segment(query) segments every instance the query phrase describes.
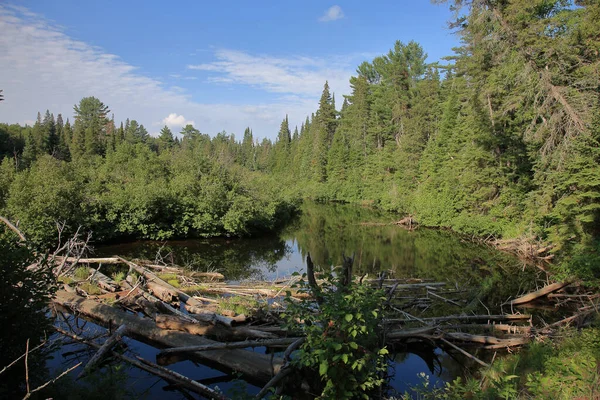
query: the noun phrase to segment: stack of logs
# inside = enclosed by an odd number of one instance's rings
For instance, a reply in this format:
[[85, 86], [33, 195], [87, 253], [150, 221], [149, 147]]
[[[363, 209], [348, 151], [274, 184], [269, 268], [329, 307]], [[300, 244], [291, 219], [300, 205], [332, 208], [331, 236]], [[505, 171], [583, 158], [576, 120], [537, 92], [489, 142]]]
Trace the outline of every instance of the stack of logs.
[[[72, 275], [76, 266], [88, 268], [89, 276], [83, 281], [96, 283], [102, 293], [93, 295], [86, 292], [82, 283], [71, 278], [55, 295], [54, 304], [70, 313], [110, 328], [116, 328], [102, 346], [58, 327], [59, 332], [99, 350], [84, 369], [86, 374], [107, 354], [112, 354], [123, 360], [205, 397], [222, 399], [224, 395], [163, 367], [182, 358], [196, 359], [228, 373], [236, 371], [250, 382], [266, 386], [259, 396], [288, 372], [287, 363], [290, 353], [302, 343], [301, 332], [289, 332], [282, 327], [278, 314], [283, 311], [282, 300], [288, 290], [297, 299], [308, 295], [290, 288], [297, 278], [261, 283], [233, 285], [222, 282], [223, 276], [217, 273], [192, 273], [176, 266], [154, 265], [150, 262], [134, 261], [116, 257], [92, 259], [54, 257], [55, 271]], [[536, 335], [550, 333], [555, 327], [589, 316], [595, 310], [588, 305], [574, 315], [549, 326], [534, 328], [530, 315], [517, 313], [497, 315], [471, 315], [459, 314], [465, 303], [451, 297], [461, 291], [442, 282], [427, 282], [420, 280], [389, 280], [384, 278], [373, 280], [361, 278], [361, 282], [386, 289], [389, 312], [381, 324], [385, 329], [385, 341], [390, 347], [407, 342], [423, 341], [457, 352], [482, 365], [489, 365], [465, 350], [464, 346], [475, 345], [480, 349], [505, 349], [525, 344]], [[157, 364], [138, 358], [129, 358], [111, 350], [122, 336], [128, 336], [163, 349], [157, 358]], [[581, 299], [583, 295], [565, 291], [570, 283], [555, 283], [512, 301], [510, 305], [524, 304], [543, 297], [550, 297], [562, 302]], [[252, 298], [261, 304], [260, 311], [251, 316], [225, 312], [218, 302], [232, 297]], [[427, 309], [433, 302], [445, 303], [458, 309], [455, 314], [438, 317], [419, 317], [417, 311]], [[101, 272], [105, 265], [118, 266], [128, 273], [118, 282]], [[315, 276], [313, 264], [308, 257], [308, 277], [317, 303], [321, 283]], [[246, 350], [252, 347], [287, 348], [283, 358]], [[177, 275], [182, 286], [176, 287], [160, 277], [165, 273]], [[352, 280], [352, 259], [346, 257], [344, 272]], [[193, 286], [196, 291], [193, 296], [184, 286]]]

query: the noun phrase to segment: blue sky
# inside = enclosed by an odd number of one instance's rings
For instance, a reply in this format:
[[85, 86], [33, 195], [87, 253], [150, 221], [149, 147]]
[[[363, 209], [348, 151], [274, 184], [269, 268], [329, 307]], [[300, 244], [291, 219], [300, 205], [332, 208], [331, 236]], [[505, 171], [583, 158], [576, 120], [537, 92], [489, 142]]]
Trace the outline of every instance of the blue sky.
[[182, 2], [134, 1], [17, 1], [0, 3], [0, 89], [4, 89], [5, 100], [0, 107], [0, 121], [25, 123], [34, 120], [37, 112], [47, 110], [70, 118], [73, 105], [85, 96], [96, 96], [111, 108], [117, 122], [126, 118], [136, 119], [155, 134], [166, 123], [177, 133], [185, 123], [192, 123], [201, 131], [212, 135], [222, 130], [239, 135], [250, 125], [257, 137], [275, 137], [281, 120], [289, 113], [291, 125], [298, 124], [316, 109], [324, 81], [328, 80], [341, 106], [342, 94], [349, 94], [348, 80], [360, 63], [387, 52], [395, 40], [419, 42], [428, 54], [430, 63], [452, 53], [451, 48], [458, 45], [458, 38], [446, 29], [451, 14], [446, 5], [438, 6], [426, 1], [351, 1], [332, 3], [321, 1], [252, 1], [220, 2], [196, 1]]

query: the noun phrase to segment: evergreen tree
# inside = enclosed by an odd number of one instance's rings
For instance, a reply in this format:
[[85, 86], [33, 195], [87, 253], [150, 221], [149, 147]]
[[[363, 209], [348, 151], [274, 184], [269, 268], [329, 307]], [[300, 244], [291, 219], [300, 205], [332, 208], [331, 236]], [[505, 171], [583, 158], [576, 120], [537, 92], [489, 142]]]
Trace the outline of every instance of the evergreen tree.
[[106, 127], [108, 123], [107, 115], [109, 111], [108, 107], [95, 97], [86, 97], [81, 100], [79, 104], [74, 106], [75, 119], [71, 155], [76, 158], [82, 156], [83, 154], [88, 155], [104, 154], [106, 141]]
[[159, 151], [163, 151], [172, 148], [175, 144], [173, 135], [170, 129], [165, 125], [161, 130], [158, 139], [159, 147]]

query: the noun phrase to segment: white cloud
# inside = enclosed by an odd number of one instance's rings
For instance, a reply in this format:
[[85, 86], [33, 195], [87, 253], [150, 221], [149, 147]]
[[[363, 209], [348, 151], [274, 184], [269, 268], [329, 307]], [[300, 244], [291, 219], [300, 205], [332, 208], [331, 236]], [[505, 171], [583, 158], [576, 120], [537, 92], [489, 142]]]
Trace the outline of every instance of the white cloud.
[[170, 85], [158, 79], [144, 75], [139, 69], [115, 55], [66, 35], [61, 27], [25, 9], [0, 3], [0, 54], [1, 88], [5, 99], [0, 106], [0, 122], [23, 123], [48, 109], [56, 115], [61, 112], [65, 120], [72, 117], [74, 105], [85, 96], [95, 96], [109, 106], [118, 122], [127, 118], [134, 119], [146, 126], [159, 126], [165, 121], [159, 117], [177, 110], [174, 116], [170, 115], [164, 119], [177, 123], [193, 121], [202, 132], [212, 134], [224, 130], [241, 134], [246, 126], [250, 126], [257, 137], [275, 137], [282, 119], [287, 113], [293, 125], [302, 123], [307, 115], [316, 110], [323, 83], [327, 80], [340, 101], [342, 93], [349, 93], [348, 80], [357, 62], [344, 57], [323, 59], [306, 57], [277, 57], [251, 55], [240, 51], [211, 49], [218, 61], [192, 66], [189, 70], [196, 70], [193, 76], [165, 76], [165, 80], [182, 79], [178, 82], [189, 81], [202, 71], [220, 85], [227, 85], [234, 90], [238, 84], [251, 85], [259, 90], [277, 94], [268, 101], [240, 101], [236, 98], [235, 104], [222, 103], [201, 103], [192, 99], [187, 89]]
[[175, 113], [172, 113], [165, 117], [162, 121], [163, 124], [169, 126], [170, 128], [175, 127], [183, 127], [189, 124], [191, 125], [195, 125], [195, 121], [186, 120], [184, 116], [183, 115], [179, 115]]
[[245, 52], [227, 49], [220, 49], [215, 52], [216, 62], [186, 66], [190, 70], [204, 71], [211, 74], [206, 81], [216, 83], [235, 83], [253, 86], [274, 93], [289, 93], [309, 97], [319, 96], [326, 80], [334, 91], [348, 93], [349, 87], [348, 82], [353, 70], [355, 63], [354, 57], [332, 57], [327, 59], [297, 56], [284, 58], [260, 55], [252, 55]]
[[338, 20], [344, 18], [344, 14], [340, 6], [336, 5], [334, 5], [325, 11], [325, 12], [319, 19], [320, 22], [328, 22]]

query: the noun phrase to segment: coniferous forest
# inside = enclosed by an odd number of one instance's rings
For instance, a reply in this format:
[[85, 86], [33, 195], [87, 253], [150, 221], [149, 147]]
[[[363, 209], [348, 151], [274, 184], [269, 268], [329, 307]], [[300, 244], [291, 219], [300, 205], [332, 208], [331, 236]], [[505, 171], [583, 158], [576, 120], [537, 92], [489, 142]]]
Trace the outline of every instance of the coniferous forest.
[[[264, 308], [255, 307], [270, 317], [275, 298], [287, 293], [266, 337], [273, 339], [275, 330], [299, 336], [288, 346], [276, 377], [290, 365], [310, 377], [325, 398], [385, 398], [383, 389], [391, 378], [389, 366], [401, 362], [418, 340], [435, 349], [456, 350], [482, 367], [436, 387], [412, 388], [417, 398], [594, 398], [600, 389], [598, 307], [600, 275], [600, 0], [433, 0], [455, 11], [448, 27], [461, 38], [461, 45], [439, 62], [429, 62], [426, 47], [405, 39], [390, 43], [390, 51], [358, 65], [347, 93], [333, 93], [326, 81], [313, 113], [297, 126], [284, 114], [275, 140], [266, 132], [207, 132], [190, 124], [175, 132], [165, 125], [155, 136], [132, 116], [124, 121], [116, 121], [110, 106], [91, 93], [68, 110], [40, 110], [32, 125], [0, 123], [0, 213], [4, 230], [0, 232], [2, 295], [2, 324], [16, 327], [19, 318], [27, 319], [27, 327], [0, 340], [8, 358], [20, 360], [22, 332], [37, 340], [45, 336], [51, 320], [47, 305], [57, 289], [67, 309], [83, 292], [90, 305], [101, 292], [113, 298], [103, 309], [138, 319], [117, 304], [148, 282], [173, 291], [163, 300], [151, 286], [152, 304], [168, 304], [168, 317], [201, 323], [179, 309], [191, 300], [199, 316], [206, 299], [179, 290], [182, 269], [118, 257], [80, 260], [90, 240], [80, 241], [83, 233], [92, 232], [94, 245], [145, 239], [164, 241], [171, 239], [258, 236], [281, 231], [306, 206], [301, 202], [348, 203], [385, 211], [420, 227], [450, 230], [459, 235], [451, 239], [433, 230], [422, 250], [410, 252], [420, 237], [410, 230], [402, 245], [366, 230], [354, 236], [356, 216], [345, 218], [337, 207], [338, 220], [326, 224], [323, 214], [305, 220], [303, 243], [321, 243], [298, 249], [308, 274], [285, 284]], [[354, 257], [338, 254], [347, 244], [358, 248], [366, 236], [391, 253], [406, 252], [406, 259], [425, 260], [439, 280], [462, 271], [469, 289], [445, 286], [451, 281], [434, 283], [406, 275], [387, 288], [385, 272], [375, 280], [352, 279]], [[471, 353], [445, 340], [439, 315], [429, 318], [430, 295], [453, 312], [445, 320], [487, 320], [487, 324], [470, 325], [485, 331], [504, 326], [503, 336], [520, 335], [518, 345], [505, 345], [496, 337], [472, 335], [479, 346]], [[478, 241], [515, 251], [525, 247], [542, 265], [522, 267], [533, 283], [524, 283], [507, 266], [489, 266], [472, 243], [465, 257], [449, 252], [440, 263], [439, 249], [465, 241]], [[274, 234], [275, 250], [249, 243], [250, 251], [236, 253], [235, 245], [224, 239], [228, 258], [204, 253], [206, 265], [231, 262], [235, 270], [249, 269], [252, 259], [264, 259], [271, 265], [288, 253], [286, 242]], [[273, 370], [273, 356], [255, 352], [245, 356], [247, 377], [254, 372], [253, 357], [263, 361], [268, 391]], [[112, 261], [112, 293], [90, 283], [107, 259]], [[393, 296], [401, 281], [404, 286], [426, 290], [426, 298]], [[388, 268], [366, 258], [363, 266], [358, 258], [358, 269], [378, 273]], [[394, 300], [410, 298], [410, 307], [423, 306], [416, 319]], [[228, 328], [234, 328], [232, 318], [250, 310], [235, 311], [211, 305], [211, 315], [231, 311]], [[510, 317], [529, 325], [491, 324], [490, 317]], [[399, 323], [394, 337], [405, 342], [383, 342], [392, 323]], [[80, 254], [58, 255], [69, 243], [78, 243]], [[473, 297], [459, 303], [443, 296], [474, 292]], [[207, 299], [220, 307], [234, 298], [229, 294]], [[469, 344], [465, 331], [451, 332], [460, 346]], [[12, 369], [16, 392], [25, 393], [19, 382], [23, 372]], [[494, 351], [484, 362], [475, 356], [478, 349]], [[204, 282], [184, 288], [206, 295]], [[510, 300], [499, 299], [507, 293], [497, 288], [509, 280]], [[135, 312], [156, 318], [165, 316], [142, 308]], [[28, 364], [25, 360], [26, 398], [30, 396]], [[535, 304], [551, 293], [557, 303]], [[558, 306], [571, 307], [572, 316], [565, 318]], [[342, 256], [337, 274], [326, 271]], [[443, 329], [468, 329], [461, 325], [444, 325]], [[532, 303], [532, 311], [512, 308]], [[160, 269], [162, 278], [143, 267]], [[512, 346], [521, 346], [518, 354], [509, 354]], [[342, 237], [328, 249], [324, 243]], [[360, 221], [364, 225], [390, 222]], [[74, 271], [62, 271], [67, 262]]]
[[224, 132], [211, 136], [189, 125], [176, 135], [165, 126], [155, 138], [136, 119], [115, 122], [108, 107], [95, 97], [83, 98], [74, 108], [74, 118], [65, 120], [57, 109], [39, 113], [34, 126], [0, 125], [0, 208], [38, 241], [49, 241], [56, 235], [55, 221], [64, 221], [68, 231], [80, 225], [93, 231], [98, 241], [125, 237], [158, 239], [223, 235], [245, 235], [274, 229], [292, 214], [301, 198], [323, 201], [360, 202], [414, 217], [423, 226], [444, 227], [479, 238], [512, 239], [552, 245], [566, 272], [596, 277], [600, 199], [600, 100], [599, 85], [600, 7], [596, 1], [475, 2], [450, 2], [457, 16], [450, 26], [460, 34], [462, 45], [442, 63], [428, 64], [426, 50], [417, 43], [396, 41], [388, 53], [360, 64], [351, 80], [352, 93], [336, 99], [326, 81], [317, 109], [299, 126], [290, 126], [286, 115], [275, 141], [255, 138], [250, 127], [240, 136]]

